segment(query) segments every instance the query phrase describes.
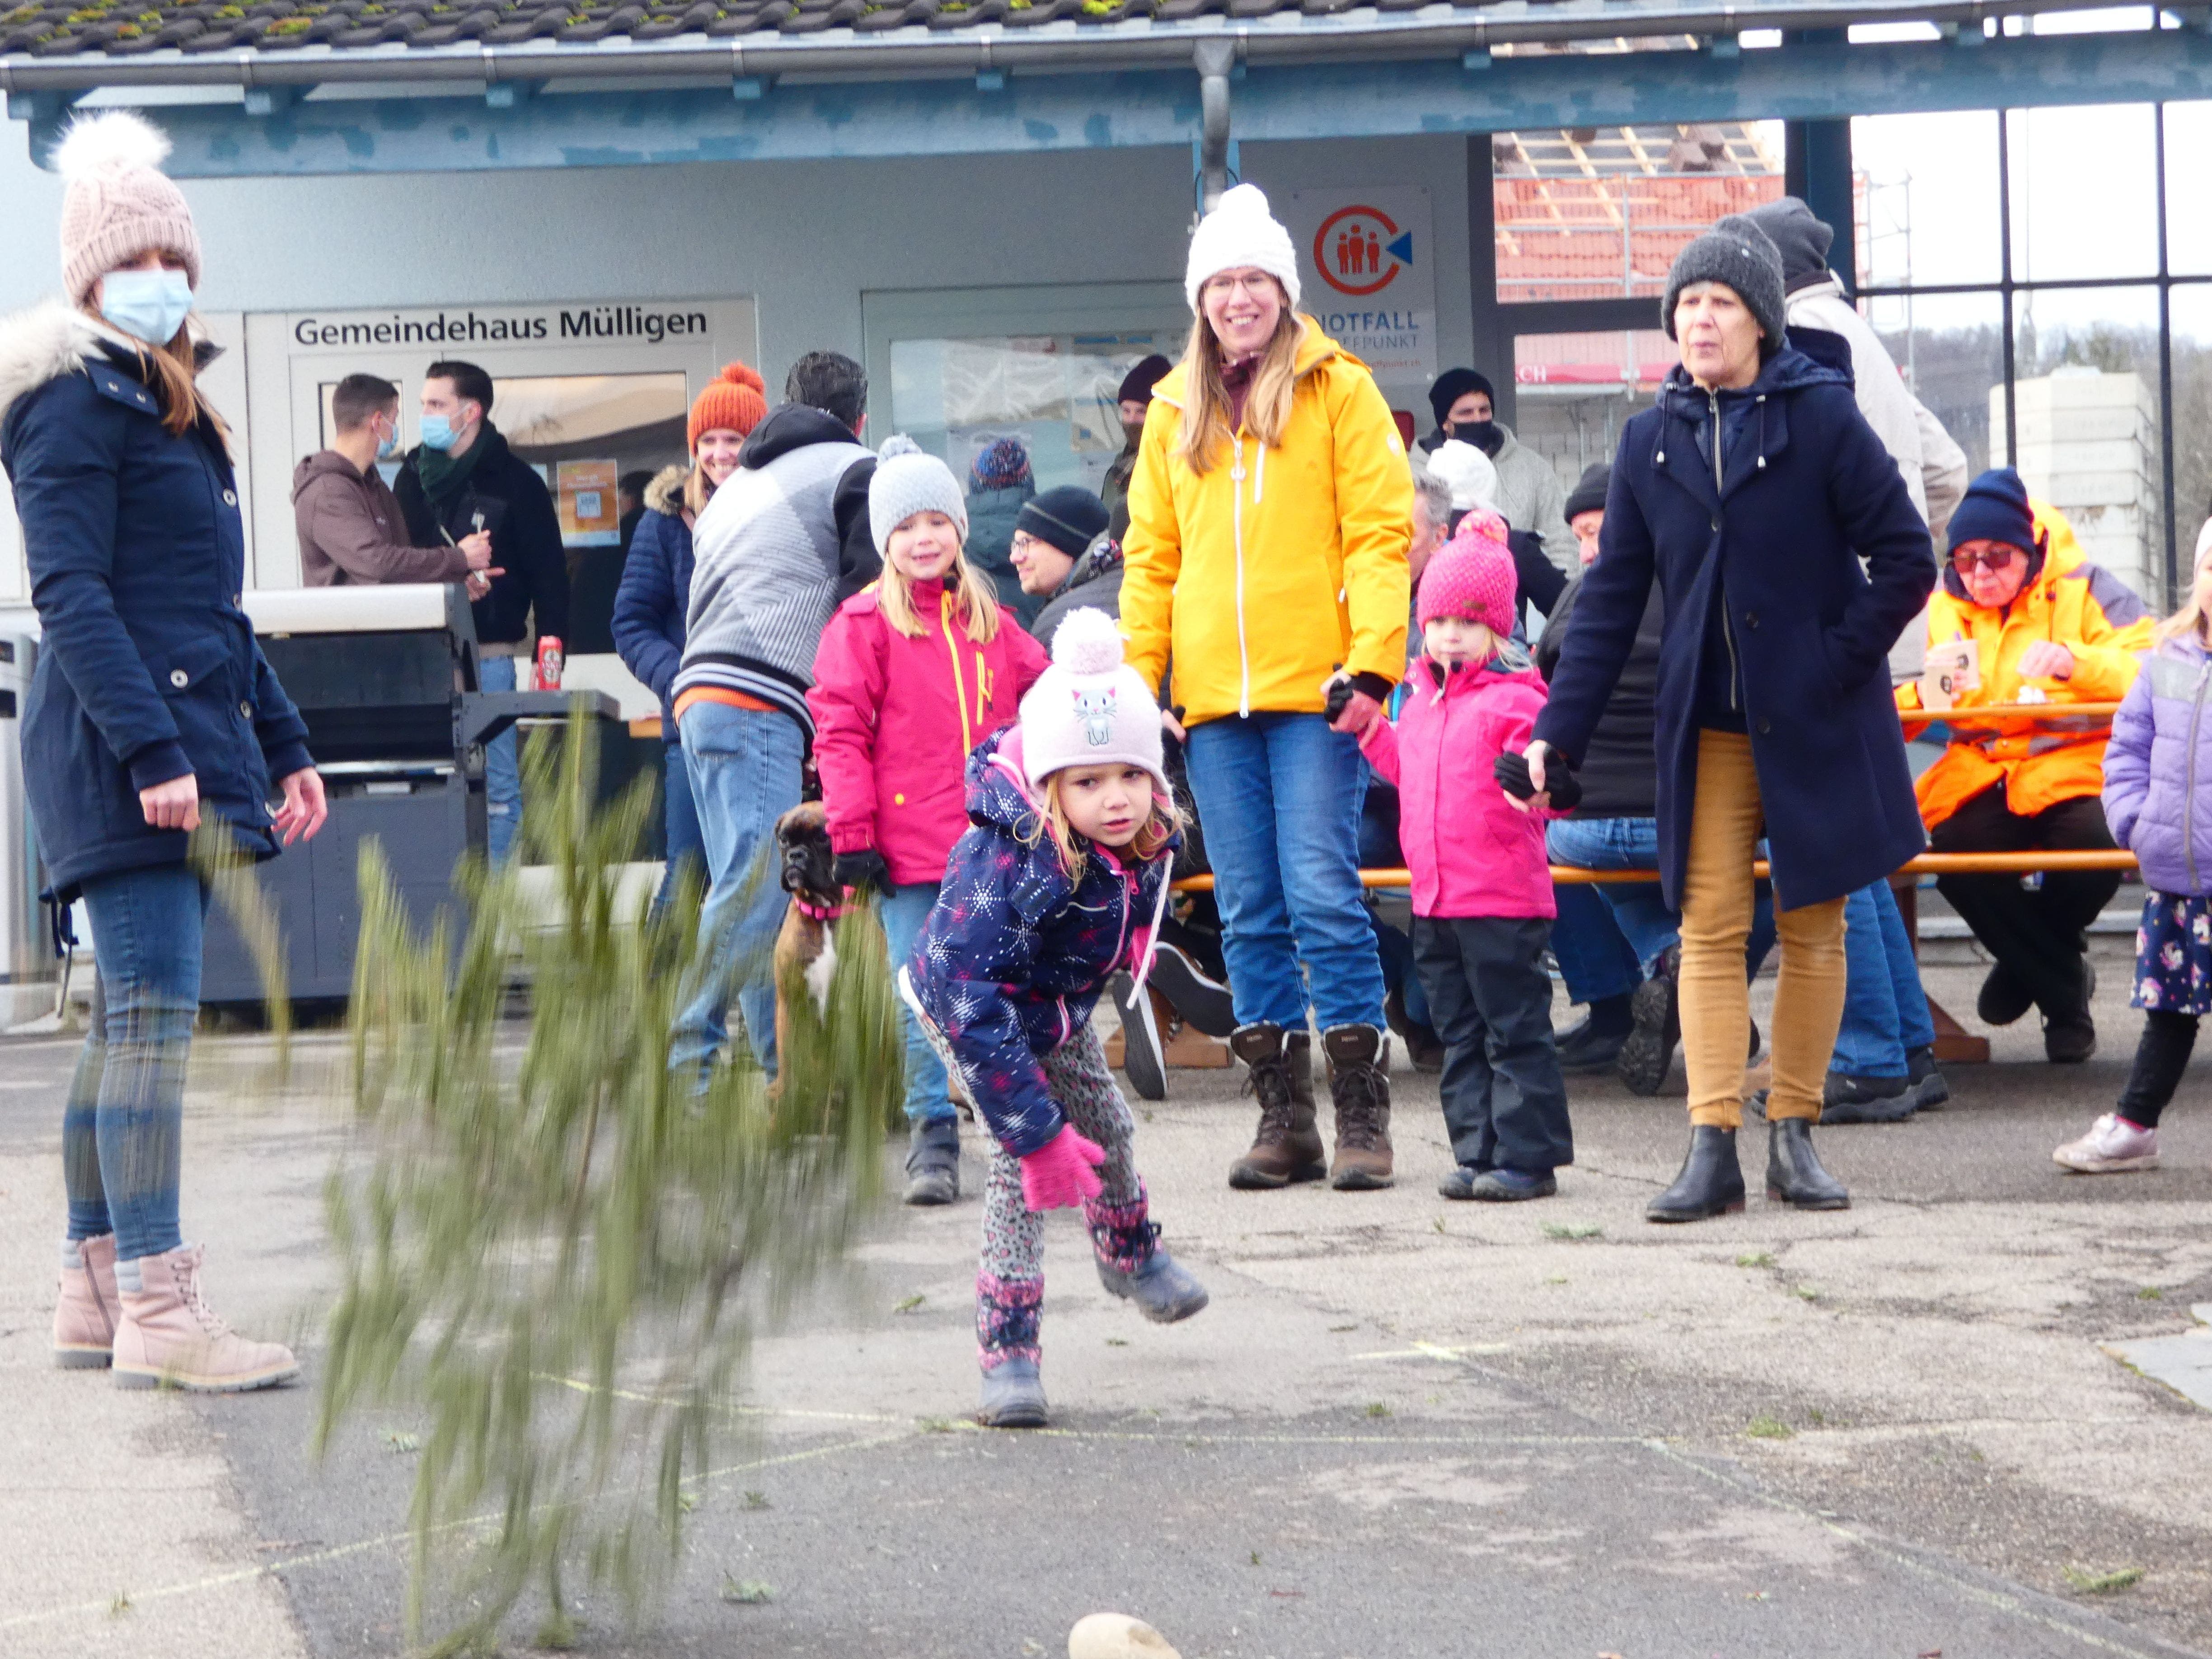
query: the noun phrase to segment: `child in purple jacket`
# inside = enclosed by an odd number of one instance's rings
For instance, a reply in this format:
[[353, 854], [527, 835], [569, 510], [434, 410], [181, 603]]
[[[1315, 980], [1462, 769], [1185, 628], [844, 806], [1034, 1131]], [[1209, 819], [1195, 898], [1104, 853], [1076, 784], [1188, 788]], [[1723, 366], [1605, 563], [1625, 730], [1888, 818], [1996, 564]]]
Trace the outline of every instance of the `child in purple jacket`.
[[2197, 542], [2193, 591], [2180, 611], [2159, 626], [2151, 651], [2115, 718], [2105, 757], [2103, 804], [2114, 841], [2136, 854], [2147, 893], [2137, 935], [2133, 1006], [2145, 1010], [2145, 1023], [2130, 1079], [2112, 1113], [2101, 1115], [2082, 1138], [2056, 1149], [2054, 1161], [2071, 1173], [2118, 1173], [2150, 1170], [2158, 1164], [2156, 1127], [2187, 1066], [2201, 1017], [2212, 1010], [2212, 722], [2204, 719], [2212, 687], [2212, 522], [2207, 522]]
[[1043, 1212], [1080, 1205], [1087, 1217], [1102, 1284], [1158, 1323], [1179, 1322], [1206, 1306], [1207, 1292], [1162, 1248], [1133, 1158], [1133, 1118], [1109, 1069], [1091, 1018], [1100, 989], [1116, 968], [1129, 968], [1141, 995], [1181, 836], [1163, 764], [1161, 722], [1154, 694], [1124, 661], [1115, 623], [1099, 610], [1075, 610], [1057, 628], [1051, 665], [1021, 701], [1019, 723], [977, 745], [966, 769], [969, 829], [953, 848], [939, 897], [900, 975], [901, 992], [995, 1142], [986, 1188], [976, 1309], [985, 1426], [1041, 1427], [1048, 1412], [1039, 1374]]
[[[1568, 1104], [1551, 1027], [1552, 983], [1542, 963], [1556, 907], [1545, 842], [1544, 820], [1560, 812], [1516, 806], [1498, 782], [1519, 759], [1546, 699], [1544, 680], [1510, 636], [1516, 611], [1516, 575], [1502, 519], [1473, 512], [1423, 573], [1417, 602], [1425, 652], [1410, 667], [1397, 723], [1377, 716], [1359, 739], [1376, 770], [1401, 790], [1401, 839], [1411, 876], [1416, 965], [1445, 1054], [1441, 1085], [1443, 1108], [1458, 1166], [1438, 1187], [1447, 1199], [1514, 1202], [1555, 1194], [1555, 1168], [1573, 1162]], [[1562, 811], [1572, 805], [1555, 781], [1552, 803]]]

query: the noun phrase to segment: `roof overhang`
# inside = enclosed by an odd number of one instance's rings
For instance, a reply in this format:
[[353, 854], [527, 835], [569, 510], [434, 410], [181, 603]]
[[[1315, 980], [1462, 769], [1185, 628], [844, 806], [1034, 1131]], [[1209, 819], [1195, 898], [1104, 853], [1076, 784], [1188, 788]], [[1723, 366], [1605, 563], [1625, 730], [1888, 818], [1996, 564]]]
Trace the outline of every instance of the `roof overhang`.
[[[1242, 26], [1224, 20], [941, 31], [917, 27], [866, 37], [753, 35], [722, 41], [407, 48], [0, 59], [11, 114], [31, 121], [33, 154], [43, 164], [75, 99], [94, 89], [240, 87], [244, 102], [169, 104], [158, 115], [177, 145], [170, 169], [182, 178], [1014, 152], [1190, 144], [1202, 130], [1197, 56], [1235, 53], [1235, 136], [1251, 141], [1464, 133], [1522, 128], [1754, 119], [2212, 97], [2212, 34], [2199, 26], [2059, 35], [1983, 36], [1990, 6], [1811, 0], [1771, 8], [1659, 0], [1513, 1], [1495, 9], [1432, 4], [1414, 14], [1284, 15]], [[1903, 21], [1956, 24], [1955, 39], [1850, 44], [1841, 32], [1851, 24]], [[1691, 48], [1612, 52], [1555, 48], [1650, 35], [1697, 38]], [[1775, 27], [1824, 32], [1778, 48], [1738, 49], [1740, 31]]]

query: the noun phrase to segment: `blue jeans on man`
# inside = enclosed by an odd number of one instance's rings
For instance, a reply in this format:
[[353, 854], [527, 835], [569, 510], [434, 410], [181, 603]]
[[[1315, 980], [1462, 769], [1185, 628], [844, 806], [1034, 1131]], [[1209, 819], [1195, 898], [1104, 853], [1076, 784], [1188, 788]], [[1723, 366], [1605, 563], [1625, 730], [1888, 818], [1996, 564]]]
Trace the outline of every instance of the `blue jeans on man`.
[[[488, 853], [495, 867], [507, 861], [521, 823], [522, 794], [519, 761], [519, 740], [515, 726], [510, 726], [485, 745], [485, 769]], [[517, 659], [512, 656], [486, 654], [478, 658], [479, 688], [485, 692], [514, 692], [517, 687]]]
[[1240, 1025], [1267, 1022], [1295, 1032], [1307, 1029], [1309, 1006], [1323, 1030], [1350, 1024], [1383, 1028], [1383, 981], [1371, 919], [1359, 880], [1358, 831], [1368, 769], [1353, 737], [1332, 732], [1319, 714], [1265, 713], [1216, 719], [1191, 727], [1188, 744], [1188, 777], [1217, 883], [1235, 1017]]
[[[1553, 862], [1591, 870], [1656, 870], [1659, 866], [1656, 818], [1619, 817], [1556, 819], [1547, 827], [1547, 851]], [[1680, 915], [1666, 905], [1658, 881], [1608, 884], [1580, 890], [1601, 895], [1622, 936], [1647, 977], [1680, 939]], [[1761, 882], [1747, 949], [1747, 972], [1755, 974], [1776, 939], [1771, 890]], [[1556, 889], [1562, 896], [1571, 889]]]
[[752, 1053], [769, 1074], [775, 1071], [773, 947], [788, 905], [776, 872], [775, 824], [801, 797], [805, 737], [796, 721], [784, 714], [702, 701], [687, 709], [678, 728], [702, 835], [710, 889], [699, 922], [706, 975], [672, 1034], [671, 1066], [705, 1072], [724, 1042], [727, 1008], [735, 997]]
[[1917, 963], [1893, 891], [1885, 879], [1850, 895], [1845, 904], [1847, 980], [1844, 1009], [1830, 1071], [1856, 1077], [1902, 1078], [1910, 1075], [1909, 1052], [1934, 1044], [1936, 1036]]
[[664, 781], [663, 797], [665, 866], [663, 879], [653, 903], [656, 915], [672, 899], [687, 866], [703, 881], [707, 869], [703, 839], [687, 763], [679, 741], [664, 743]]
[[127, 870], [86, 880], [82, 890], [91, 924], [98, 979], [95, 1012], [64, 1108], [63, 1144], [70, 1240], [82, 1240], [113, 1231], [119, 1261], [165, 1254], [182, 1247], [179, 1213], [182, 1103], [186, 1064], [199, 1003], [204, 921], [210, 893], [192, 868], [179, 862]]
[[[927, 1123], [957, 1123], [957, 1112], [950, 1096], [949, 1080], [942, 1060], [923, 1031], [914, 1011], [901, 1000], [900, 1011], [904, 1033], [904, 1110], [911, 1127]], [[937, 902], [942, 885], [937, 883], [918, 883], [896, 887], [880, 904], [891, 973], [896, 975], [911, 954], [926, 921]]]

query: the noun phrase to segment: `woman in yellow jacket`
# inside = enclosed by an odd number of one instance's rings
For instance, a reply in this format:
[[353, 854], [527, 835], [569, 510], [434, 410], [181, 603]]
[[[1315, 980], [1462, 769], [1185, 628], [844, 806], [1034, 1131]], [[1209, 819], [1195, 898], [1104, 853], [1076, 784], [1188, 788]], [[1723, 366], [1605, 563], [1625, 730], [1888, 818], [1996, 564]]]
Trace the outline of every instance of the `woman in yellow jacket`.
[[[1355, 738], [1402, 674], [1409, 599], [1411, 473], [1391, 413], [1367, 368], [1297, 313], [1299, 277], [1292, 243], [1256, 186], [1237, 186], [1194, 234], [1185, 284], [1196, 319], [1184, 359], [1156, 385], [1132, 482], [1121, 617], [1132, 664], [1153, 684], [1173, 663], [1172, 704], [1186, 728], [1190, 783], [1216, 878], [1237, 1021], [1231, 1048], [1249, 1065], [1262, 1111], [1255, 1146], [1231, 1170], [1233, 1188], [1278, 1188], [1325, 1173], [1310, 1069], [1308, 1009], [1317, 1015], [1331, 1079], [1336, 1135], [1331, 1182], [1340, 1189], [1387, 1187], [1392, 1179], [1389, 1089], [1382, 1056], [1384, 986], [1358, 877], [1357, 833], [1367, 775]], [[1353, 699], [1333, 727], [1324, 712], [1331, 681], [1350, 680]]]
[[[1967, 684], [1953, 691], [1949, 746], [1916, 784], [1922, 814], [1936, 852], [2112, 848], [2100, 798], [2110, 718], [2089, 715], [2037, 720], [1974, 714], [1975, 708], [2032, 702], [2107, 703], [2122, 700], [2136, 677], [2154, 622], [2138, 597], [2108, 572], [2086, 559], [2067, 520], [2054, 507], [2032, 501], [2017, 473], [2007, 467], [1976, 478], [1948, 525], [1952, 558], [1928, 611], [1929, 677], [1962, 659]], [[1946, 875], [1937, 887], [1996, 960], [1978, 994], [1978, 1014], [1989, 1024], [2010, 1024], [2035, 1006], [2042, 1011], [2046, 1054], [2052, 1061], [2085, 1061], [2096, 1047], [2083, 931], [2118, 890], [2118, 872], [2049, 872], [2033, 891], [2010, 875]], [[1902, 708], [1922, 708], [1919, 685], [1908, 684], [1897, 693]]]

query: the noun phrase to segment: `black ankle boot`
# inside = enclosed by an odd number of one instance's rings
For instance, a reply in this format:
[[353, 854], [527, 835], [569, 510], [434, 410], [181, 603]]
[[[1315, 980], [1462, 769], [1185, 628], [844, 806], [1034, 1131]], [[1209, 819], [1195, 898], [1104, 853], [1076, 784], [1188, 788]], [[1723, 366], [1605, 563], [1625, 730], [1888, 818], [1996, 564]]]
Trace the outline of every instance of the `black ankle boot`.
[[1688, 1153], [1674, 1184], [1647, 1205], [1646, 1219], [1658, 1223], [1688, 1222], [1744, 1209], [1745, 1188], [1736, 1151], [1735, 1130], [1693, 1125]]
[[1850, 1208], [1849, 1191], [1822, 1167], [1812, 1143], [1810, 1121], [1802, 1118], [1771, 1120], [1766, 1190], [1769, 1200], [1802, 1209], [1834, 1210]]

